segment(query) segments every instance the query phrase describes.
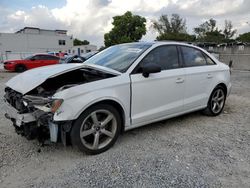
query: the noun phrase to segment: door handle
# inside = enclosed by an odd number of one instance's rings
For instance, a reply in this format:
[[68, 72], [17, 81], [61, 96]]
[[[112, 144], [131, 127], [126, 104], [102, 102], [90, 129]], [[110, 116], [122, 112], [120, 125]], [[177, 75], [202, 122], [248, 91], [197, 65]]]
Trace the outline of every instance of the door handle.
[[176, 83], [183, 83], [184, 81], [184, 79], [182, 78], [177, 78], [176, 81]]
[[213, 77], [212, 74], [208, 74], [207, 77], [209, 79]]

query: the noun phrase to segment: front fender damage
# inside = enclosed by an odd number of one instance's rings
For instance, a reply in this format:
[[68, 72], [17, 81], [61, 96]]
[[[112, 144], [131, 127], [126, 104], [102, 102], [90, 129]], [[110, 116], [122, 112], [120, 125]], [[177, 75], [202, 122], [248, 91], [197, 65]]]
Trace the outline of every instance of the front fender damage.
[[[13, 80], [5, 89], [5, 101], [8, 107], [8, 109], [5, 116], [12, 121], [17, 133], [22, 135], [29, 139], [34, 139], [36, 138], [43, 143], [47, 140], [54, 142], [62, 141], [65, 146], [68, 142], [68, 139], [72, 124], [71, 119], [63, 122], [55, 121], [53, 118], [55, 113], [59, 113], [60, 107], [64, 100], [63, 98], [59, 99], [55, 98], [55, 94], [64, 90], [83, 84], [93, 82], [104, 79], [109, 79], [118, 75], [114, 74], [89, 67], [80, 67], [80, 68], [58, 74], [46, 79], [38, 85], [35, 77], [32, 84], [36, 85], [33, 89], [21, 92], [19, 87], [15, 85]], [[27, 78], [19, 80], [29, 80], [31, 74], [26, 74], [21, 76]], [[28, 83], [19, 83], [22, 84], [30, 84]]]

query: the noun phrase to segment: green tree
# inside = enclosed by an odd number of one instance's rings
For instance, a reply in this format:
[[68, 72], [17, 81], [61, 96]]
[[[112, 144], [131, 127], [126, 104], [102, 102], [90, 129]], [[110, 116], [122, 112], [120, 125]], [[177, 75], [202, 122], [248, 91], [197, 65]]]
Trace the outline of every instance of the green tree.
[[199, 25], [198, 27], [194, 28], [194, 31], [197, 35], [197, 39], [200, 40], [198, 39], [202, 40], [205, 39], [207, 35], [211, 35], [214, 31], [217, 35], [218, 33], [218, 28], [216, 28], [216, 20], [215, 20], [211, 18], [211, 19]]
[[206, 42], [211, 42], [220, 43], [225, 42], [224, 38], [225, 39], [223, 34], [222, 33], [220, 29], [219, 31], [216, 27], [216, 30], [212, 31], [206, 33], [206, 35], [203, 40]]
[[88, 45], [90, 42], [86, 40], [83, 40], [82, 43], [82, 45]]
[[186, 30], [186, 23], [185, 19], [181, 18], [178, 14], [172, 14], [171, 18], [169, 20], [168, 15], [161, 15], [158, 21], [153, 21], [153, 27], [158, 33], [159, 34], [156, 39], [159, 40], [167, 40], [186, 41], [193, 41], [195, 40], [195, 36], [193, 35], [189, 35]]
[[225, 37], [225, 40], [229, 40], [236, 34], [237, 30], [232, 28], [234, 27], [233, 26], [231, 21], [229, 20], [225, 20], [225, 25], [223, 33]]
[[76, 38], [73, 40], [73, 44], [74, 46], [83, 45], [88, 45], [90, 42], [86, 40], [84, 40], [82, 41]]
[[99, 52], [107, 48], [103, 46], [101, 46], [98, 50]]
[[113, 26], [112, 30], [104, 35], [104, 42], [106, 47], [113, 45], [122, 43], [139, 41], [142, 37], [142, 36], [146, 34], [146, 20], [145, 18], [138, 15], [134, 15], [129, 11], [124, 14], [125, 15], [117, 16], [113, 17], [113, 23], [112, 21]]
[[186, 33], [164, 33], [162, 34], [156, 37], [158, 38], [155, 38], [159, 41], [165, 40], [180, 41], [184, 41], [191, 42], [195, 41], [196, 38], [195, 35], [190, 35]]
[[81, 43], [82, 41], [76, 38], [73, 40], [73, 44], [74, 46], [81, 45]]
[[218, 27], [216, 27], [216, 20], [215, 20], [211, 18], [207, 21], [199, 25], [198, 27], [194, 28], [194, 32], [196, 33], [197, 37], [197, 41], [208, 42], [212, 42], [219, 43], [224, 42], [225, 37], [221, 30], [218, 29]]
[[237, 39], [238, 41], [245, 42], [250, 42], [250, 32], [245, 33], [241, 34], [240, 34], [238, 38]]

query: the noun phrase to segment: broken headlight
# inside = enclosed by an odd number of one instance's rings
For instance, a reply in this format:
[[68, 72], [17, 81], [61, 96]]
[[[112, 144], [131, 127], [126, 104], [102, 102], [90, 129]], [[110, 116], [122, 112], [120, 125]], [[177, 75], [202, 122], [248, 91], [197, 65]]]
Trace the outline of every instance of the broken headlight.
[[63, 99], [57, 99], [47, 98], [35, 96], [26, 95], [24, 98], [23, 102], [24, 106], [27, 106], [34, 107], [45, 112], [50, 112], [55, 113], [59, 108], [63, 102]]
[[51, 112], [54, 113], [59, 109], [63, 102], [63, 99], [57, 99], [53, 100], [51, 107]]

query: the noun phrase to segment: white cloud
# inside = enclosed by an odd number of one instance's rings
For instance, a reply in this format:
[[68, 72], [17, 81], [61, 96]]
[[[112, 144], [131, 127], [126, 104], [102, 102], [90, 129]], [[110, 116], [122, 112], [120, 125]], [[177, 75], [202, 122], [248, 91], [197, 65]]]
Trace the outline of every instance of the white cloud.
[[116, 15], [122, 14], [129, 10], [130, 11], [138, 13], [143, 12], [153, 13], [159, 11], [163, 7], [168, 5], [168, 1], [164, 0], [151, 1], [143, 0], [134, 0], [128, 3], [127, 1], [122, 0], [108, 1], [104, 4], [102, 4], [103, 1], [94, 0], [94, 1], [89, 0], [85, 1], [77, 0], [68, 0], [66, 5], [62, 8], [53, 9], [52, 12], [56, 19], [67, 25], [70, 29], [68, 30], [72, 33], [77, 37], [81, 38], [85, 38], [89, 40], [96, 38], [98, 46], [103, 44], [103, 35], [112, 29], [112, 17]]
[[157, 19], [162, 14], [168, 14], [177, 13], [186, 18], [189, 32], [192, 32], [192, 28], [198, 25], [203, 21], [212, 17], [216, 19], [220, 27], [223, 27], [225, 19], [230, 19], [239, 32], [250, 30], [250, 26], [243, 23], [250, 22], [250, 1], [244, 0], [233, 0], [229, 2], [228, 0], [166, 0], [135, 0], [131, 1], [125, 0], [67, 0], [66, 4], [63, 7], [51, 9], [43, 5], [38, 5], [28, 10], [21, 10], [13, 11], [8, 8], [8, 10], [0, 7], [0, 10], [2, 15], [0, 19], [0, 32], [12, 32], [20, 29], [26, 26], [31, 26], [50, 29], [67, 29], [69, 33], [80, 39], [86, 39], [99, 46], [103, 44], [103, 35], [112, 28], [112, 16], [124, 14], [127, 11], [131, 11], [135, 14], [141, 15], [147, 18], [147, 25], [148, 33], [142, 40], [155, 40], [156, 34], [150, 26], [152, 19]]

